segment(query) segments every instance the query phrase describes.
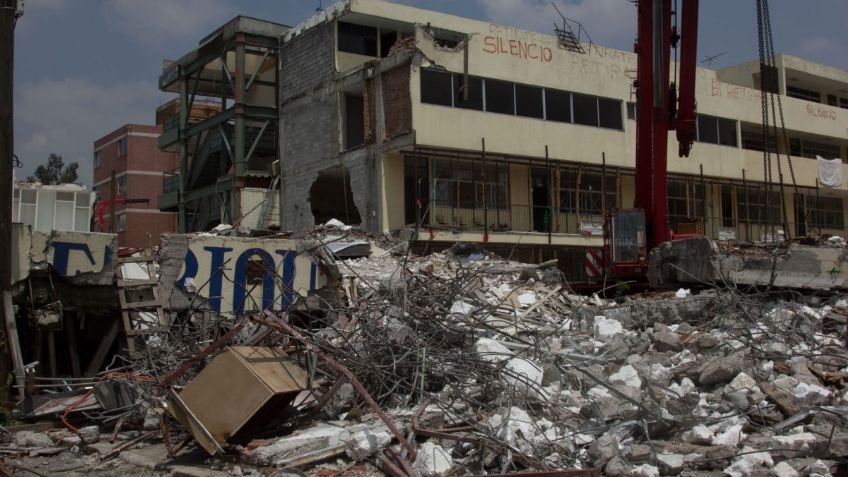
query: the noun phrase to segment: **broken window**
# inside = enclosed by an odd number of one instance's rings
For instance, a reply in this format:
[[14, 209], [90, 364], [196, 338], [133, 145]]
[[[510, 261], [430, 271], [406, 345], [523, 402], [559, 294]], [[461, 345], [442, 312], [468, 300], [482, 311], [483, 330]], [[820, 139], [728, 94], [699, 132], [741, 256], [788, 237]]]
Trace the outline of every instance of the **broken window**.
[[599, 127], [601, 127], [619, 130], [623, 129], [622, 113], [621, 108], [621, 101], [604, 98], [598, 98]]
[[378, 56], [378, 29], [373, 27], [342, 22], [338, 22], [338, 51], [343, 52], [375, 57]]
[[[480, 77], [468, 76], [468, 84], [464, 85], [464, 75], [460, 74], [455, 74], [453, 78], [454, 94], [454, 105], [459, 108], [483, 111], [483, 81]], [[467, 89], [467, 100], [463, 94]]]
[[543, 89], [539, 87], [515, 84], [516, 108], [516, 115], [521, 116], [542, 119], [544, 118]]
[[396, 31], [390, 30], [380, 30], [380, 56], [384, 58], [388, 56], [391, 49], [398, 40], [398, 35]]
[[593, 126], [598, 126], [598, 114], [597, 97], [575, 93], [572, 94], [574, 121], [575, 124], [579, 124]]
[[514, 83], [496, 80], [486, 80], [486, 111], [490, 112], [513, 115], [515, 114], [515, 106]]
[[422, 69], [420, 78], [421, 82], [421, 102], [428, 104], [432, 104], [444, 106], [453, 106], [452, 87], [452, 76], [450, 73], [431, 69]]
[[344, 133], [345, 131], [344, 146], [345, 149], [350, 149], [364, 144], [365, 138], [364, 109], [364, 98], [361, 96], [346, 94], [344, 96]]
[[546, 89], [545, 92], [546, 119], [554, 121], [565, 122], [571, 123], [571, 94], [564, 91]]

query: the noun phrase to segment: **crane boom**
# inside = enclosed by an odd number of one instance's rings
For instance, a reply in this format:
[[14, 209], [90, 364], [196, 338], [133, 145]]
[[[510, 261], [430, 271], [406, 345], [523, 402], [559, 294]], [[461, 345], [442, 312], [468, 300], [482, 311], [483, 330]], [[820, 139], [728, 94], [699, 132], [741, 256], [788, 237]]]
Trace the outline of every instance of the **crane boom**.
[[[644, 210], [648, 250], [668, 240], [667, 197], [667, 162], [668, 132], [676, 129], [680, 156], [688, 156], [695, 134], [695, 75], [697, 44], [698, 0], [682, 0], [681, 23], [683, 31], [677, 32], [672, 26], [672, 0], [639, 0], [637, 7], [638, 25], [635, 49], [637, 54], [637, 78], [636, 82], [637, 110], [636, 159], [635, 169], [636, 179], [635, 207]], [[677, 92], [678, 86], [670, 79], [671, 51], [680, 39], [681, 45], [679, 100]]]

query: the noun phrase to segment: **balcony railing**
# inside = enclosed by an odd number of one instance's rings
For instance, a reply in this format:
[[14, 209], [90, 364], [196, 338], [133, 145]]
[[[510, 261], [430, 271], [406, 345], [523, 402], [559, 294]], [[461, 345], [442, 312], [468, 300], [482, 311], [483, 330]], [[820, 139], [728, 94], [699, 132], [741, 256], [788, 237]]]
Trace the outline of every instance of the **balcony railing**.
[[444, 201], [433, 201], [425, 209], [427, 214], [422, 223], [426, 226], [464, 231], [515, 232], [523, 232], [576, 234], [601, 237], [603, 227], [601, 215], [579, 215], [575, 212], [556, 211], [556, 207], [536, 205], [514, 204], [483, 209], [458, 206]]

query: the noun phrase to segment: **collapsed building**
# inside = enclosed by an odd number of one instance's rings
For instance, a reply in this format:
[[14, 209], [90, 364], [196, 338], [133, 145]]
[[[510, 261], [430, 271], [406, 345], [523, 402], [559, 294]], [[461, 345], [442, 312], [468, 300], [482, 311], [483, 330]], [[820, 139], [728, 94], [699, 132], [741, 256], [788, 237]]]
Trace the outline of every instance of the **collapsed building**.
[[[184, 104], [205, 95], [220, 98], [222, 115], [194, 124], [186, 119], [180, 142], [174, 130], [161, 143], [182, 147], [185, 231], [206, 230], [217, 223], [255, 223], [237, 220], [251, 209], [261, 228], [276, 227], [299, 234], [334, 217], [373, 233], [394, 232], [416, 224], [415, 249], [440, 250], [457, 241], [485, 243], [489, 249], [529, 262], [557, 258], [573, 278], [596, 273], [585, 267], [586, 250], [601, 247], [603, 208], [632, 206], [634, 193], [635, 109], [631, 92], [635, 73], [635, 54], [586, 43], [574, 45], [552, 36], [377, 0], [345, 0], [292, 28], [240, 17], [203, 40], [199, 48], [167, 67], [159, 82], [166, 91], [180, 91]], [[817, 157], [846, 160], [846, 119], [848, 72], [792, 56], [778, 55], [776, 61], [787, 134], [769, 148], [782, 154], [770, 173], [764, 170], [758, 62], [714, 70], [697, 69], [698, 134], [691, 158], [669, 157], [668, 211], [673, 226], [700, 217], [704, 234], [714, 239], [773, 240], [816, 234], [844, 235], [846, 184], [831, 174], [822, 182]], [[766, 180], [790, 169], [786, 157], [791, 157], [794, 186], [786, 174], [784, 193], [767, 193]], [[207, 190], [223, 195], [234, 179], [243, 196], [211, 201], [195, 200]], [[220, 136], [214, 147], [190, 138], [208, 126]], [[177, 193], [171, 193], [167, 208], [178, 207]], [[788, 237], [781, 232], [785, 207]], [[834, 170], [842, 177], [844, 164]]]

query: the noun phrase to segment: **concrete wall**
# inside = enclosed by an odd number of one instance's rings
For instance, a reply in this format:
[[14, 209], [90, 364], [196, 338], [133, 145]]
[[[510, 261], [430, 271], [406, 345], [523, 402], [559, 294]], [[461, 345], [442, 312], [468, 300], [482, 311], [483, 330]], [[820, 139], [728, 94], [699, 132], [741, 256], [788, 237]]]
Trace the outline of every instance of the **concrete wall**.
[[55, 231], [50, 233], [32, 232], [28, 226], [14, 223], [12, 248], [13, 252], [13, 282], [25, 280], [33, 269], [45, 270], [50, 268], [73, 284], [86, 285], [112, 285], [117, 257], [117, 243], [116, 236], [112, 234], [81, 232], [63, 232]]
[[[305, 296], [327, 284], [327, 277], [318, 266], [318, 262], [310, 255], [299, 253], [296, 242], [288, 240], [182, 235], [164, 235], [160, 264], [160, 284], [165, 307], [174, 310], [184, 309], [189, 306], [200, 307], [205, 302], [209, 310], [219, 314], [229, 315], [265, 309], [280, 310], [286, 309], [297, 295]], [[198, 297], [203, 300], [197, 301], [190, 297]]]

